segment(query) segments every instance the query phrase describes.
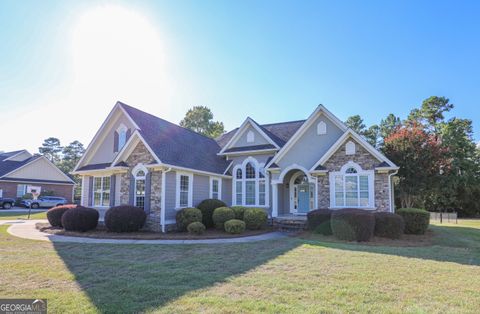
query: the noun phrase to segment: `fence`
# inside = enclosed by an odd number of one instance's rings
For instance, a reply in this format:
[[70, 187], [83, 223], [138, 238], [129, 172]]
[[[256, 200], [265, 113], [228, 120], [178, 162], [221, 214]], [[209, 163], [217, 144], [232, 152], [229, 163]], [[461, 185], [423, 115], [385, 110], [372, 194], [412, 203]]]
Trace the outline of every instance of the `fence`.
[[430, 220], [444, 222], [453, 223], [457, 224], [458, 222], [458, 216], [456, 212], [452, 213], [444, 213], [434, 212], [430, 212]]

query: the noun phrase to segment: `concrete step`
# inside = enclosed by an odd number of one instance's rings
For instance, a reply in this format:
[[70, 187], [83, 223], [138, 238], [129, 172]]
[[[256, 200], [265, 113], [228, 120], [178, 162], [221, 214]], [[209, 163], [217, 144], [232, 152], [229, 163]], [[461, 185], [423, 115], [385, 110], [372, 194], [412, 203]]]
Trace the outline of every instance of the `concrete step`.
[[305, 220], [293, 219], [287, 219], [284, 218], [280, 219], [273, 219], [273, 226], [278, 230], [284, 232], [300, 232], [306, 229], [307, 225], [307, 221]]

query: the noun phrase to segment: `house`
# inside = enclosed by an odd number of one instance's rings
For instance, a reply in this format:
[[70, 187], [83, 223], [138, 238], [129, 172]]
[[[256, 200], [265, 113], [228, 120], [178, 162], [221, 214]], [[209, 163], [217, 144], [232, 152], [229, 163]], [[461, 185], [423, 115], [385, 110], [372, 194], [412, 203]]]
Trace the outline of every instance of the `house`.
[[89, 145], [73, 172], [82, 176], [82, 204], [102, 210], [114, 205], [129, 204], [141, 207], [147, 212], [148, 227], [154, 230], [167, 230], [174, 225], [176, 212], [181, 208], [195, 206], [201, 201], [208, 198], [220, 199], [229, 205], [240, 205], [264, 208], [272, 218], [284, 215], [302, 215], [315, 208], [359, 208], [382, 211], [394, 211], [392, 177], [399, 168], [321, 105], [305, 120], [260, 125], [250, 117], [246, 119], [241, 126], [216, 139], [209, 138], [122, 103], [118, 101]]
[[71, 203], [73, 198], [74, 181], [66, 175], [45, 157], [41, 155], [32, 155], [26, 150], [20, 150], [9, 152], [0, 152], [0, 197], [11, 198], [19, 198], [24, 196], [25, 194], [34, 192], [41, 193], [47, 192], [56, 196], [64, 197]]

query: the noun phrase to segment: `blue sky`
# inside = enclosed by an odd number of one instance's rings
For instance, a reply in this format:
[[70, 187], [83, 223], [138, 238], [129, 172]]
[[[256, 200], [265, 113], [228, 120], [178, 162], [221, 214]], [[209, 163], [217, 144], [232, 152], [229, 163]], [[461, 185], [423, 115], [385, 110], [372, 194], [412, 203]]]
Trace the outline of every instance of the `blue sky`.
[[223, 121], [228, 129], [236, 128], [247, 115], [262, 123], [306, 118], [321, 102], [342, 120], [353, 114], [360, 114], [367, 124], [377, 123], [390, 112], [405, 118], [412, 108], [431, 95], [446, 96], [455, 104], [454, 115], [474, 120], [475, 138], [480, 139], [478, 100], [480, 95], [480, 3], [476, 1], [173, 1], [0, 1], [0, 109], [4, 122], [0, 123], [2, 137], [1, 150], [26, 148], [34, 152], [45, 137], [56, 136], [65, 144], [76, 139], [88, 143], [116, 101], [120, 100], [174, 122], [179, 122], [188, 108], [194, 105], [205, 105], [211, 108], [217, 119]]

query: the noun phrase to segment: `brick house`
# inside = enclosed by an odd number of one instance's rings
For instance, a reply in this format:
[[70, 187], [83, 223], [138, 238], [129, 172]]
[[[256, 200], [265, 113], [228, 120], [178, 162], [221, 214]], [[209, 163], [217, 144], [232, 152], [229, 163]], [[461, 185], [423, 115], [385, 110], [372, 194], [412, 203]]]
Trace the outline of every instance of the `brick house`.
[[381, 211], [394, 211], [392, 178], [399, 168], [320, 104], [306, 120], [284, 122], [262, 125], [248, 117], [241, 126], [215, 139], [209, 138], [122, 103], [118, 101], [77, 165], [74, 173], [82, 176], [82, 204], [104, 210], [114, 205], [127, 204], [142, 207], [148, 214], [148, 224], [151, 229], [164, 231], [175, 223], [175, 214], [181, 208], [195, 206], [204, 199], [217, 197], [229, 205], [261, 207], [272, 217], [295, 215], [303, 215], [316, 208], [358, 208]]

